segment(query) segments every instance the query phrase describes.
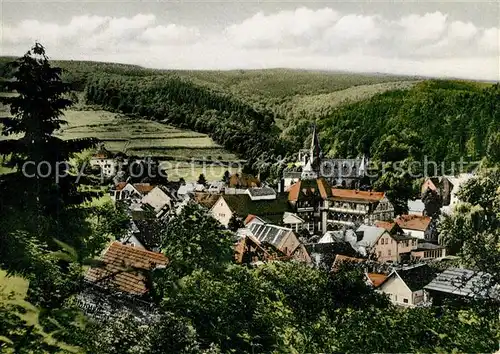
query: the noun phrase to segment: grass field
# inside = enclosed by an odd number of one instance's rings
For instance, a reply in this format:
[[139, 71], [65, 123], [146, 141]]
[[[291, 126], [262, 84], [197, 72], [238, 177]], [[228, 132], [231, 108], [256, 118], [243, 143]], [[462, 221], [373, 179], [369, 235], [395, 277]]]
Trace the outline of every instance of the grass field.
[[[167, 168], [167, 172], [171, 180], [176, 180], [181, 177], [188, 181], [195, 181], [203, 171], [203, 165], [198, 161], [220, 161], [225, 164], [239, 161], [236, 155], [226, 150], [217, 144], [207, 135], [188, 130], [180, 129], [161, 123], [149, 120], [133, 118], [103, 110], [82, 109], [81, 105], [74, 109], [66, 110], [64, 118], [68, 123], [55, 134], [63, 139], [69, 139], [95, 137], [103, 141], [107, 149], [113, 152], [122, 152], [128, 155], [143, 156], [152, 156], [164, 159], [166, 164], [171, 167]], [[226, 170], [235, 172], [239, 169], [222, 166], [206, 166], [206, 177], [210, 180], [220, 180]], [[1, 114], [8, 114], [8, 107], [2, 106], [0, 110]], [[8, 173], [10, 169], [0, 166], [0, 173]], [[0, 140], [13, 137], [0, 136]]]

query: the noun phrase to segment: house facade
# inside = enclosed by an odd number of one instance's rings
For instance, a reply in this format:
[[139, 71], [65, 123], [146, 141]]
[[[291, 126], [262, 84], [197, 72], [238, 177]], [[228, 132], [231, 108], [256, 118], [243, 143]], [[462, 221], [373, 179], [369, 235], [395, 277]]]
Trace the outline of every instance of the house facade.
[[415, 237], [422, 240], [430, 240], [432, 237], [430, 227], [431, 222], [431, 218], [427, 216], [417, 215], [402, 215], [395, 219], [395, 221], [404, 232], [406, 234], [410, 236]]
[[[303, 227], [313, 233], [323, 233], [329, 230], [334, 230], [346, 227], [352, 227], [362, 224], [372, 224], [378, 220], [392, 220], [394, 216], [394, 208], [383, 192], [363, 191], [355, 189], [332, 188], [327, 176], [322, 167], [322, 155], [316, 131], [314, 128], [312, 142], [308, 154], [303, 154], [304, 164], [299, 179], [286, 189], [289, 201], [297, 215], [305, 221]], [[360, 170], [364, 171], [364, 167]]]
[[428, 295], [424, 288], [434, 277], [436, 273], [426, 264], [403, 269], [393, 270], [385, 280], [377, 287], [377, 291], [388, 295], [391, 302], [397, 306], [406, 307], [413, 307], [421, 305], [428, 301]]

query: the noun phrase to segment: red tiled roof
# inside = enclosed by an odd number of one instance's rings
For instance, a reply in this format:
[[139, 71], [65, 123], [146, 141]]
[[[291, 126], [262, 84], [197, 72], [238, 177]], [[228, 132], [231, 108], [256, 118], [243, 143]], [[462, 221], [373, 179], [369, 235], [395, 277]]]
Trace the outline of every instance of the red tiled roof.
[[91, 268], [85, 275], [85, 279], [103, 286], [112, 288], [116, 290], [134, 295], [143, 295], [148, 292], [146, 275], [142, 271], [152, 270], [159, 265], [165, 266], [169, 262], [163, 254], [149, 251], [129, 245], [124, 245], [118, 242], [113, 242], [107, 250], [102, 258], [103, 266], [98, 268]]
[[337, 270], [340, 263], [347, 262], [348, 262], [358, 263], [366, 261], [364, 259], [351, 257], [338, 254], [337, 254], [334, 261], [332, 265], [332, 271], [336, 271]]
[[357, 190], [343, 189], [339, 189], [333, 188], [332, 191], [333, 198], [338, 199], [360, 200], [369, 201], [379, 201], [386, 196], [384, 192], [363, 191]]
[[155, 186], [148, 183], [135, 183], [137, 184], [133, 184], [134, 188], [142, 194], [146, 194], [148, 193], [155, 188]]
[[377, 227], [386, 229], [389, 233], [393, 229], [396, 224], [395, 222], [379, 221], [377, 221], [373, 224]]
[[216, 202], [217, 202], [221, 195], [222, 194], [213, 194], [209, 193], [195, 192], [194, 197], [195, 201], [202, 206], [209, 209], [213, 207]]
[[120, 182], [116, 184], [115, 187], [116, 190], [119, 191], [123, 190], [128, 183], [126, 182]]
[[395, 219], [396, 222], [401, 228], [413, 230], [424, 231], [428, 228], [431, 218], [427, 216], [413, 215], [402, 215]]
[[375, 288], [382, 284], [388, 276], [384, 274], [372, 273], [368, 273], [367, 275], [369, 279], [372, 283]]
[[301, 196], [305, 196], [309, 193], [319, 192], [320, 196], [324, 199], [326, 199], [331, 196], [331, 188], [325, 178], [319, 178], [314, 180], [300, 180], [288, 188], [288, 201], [297, 201]]
[[244, 223], [244, 225], [246, 225], [256, 217], [255, 215], [251, 214], [250, 214], [245, 218]]

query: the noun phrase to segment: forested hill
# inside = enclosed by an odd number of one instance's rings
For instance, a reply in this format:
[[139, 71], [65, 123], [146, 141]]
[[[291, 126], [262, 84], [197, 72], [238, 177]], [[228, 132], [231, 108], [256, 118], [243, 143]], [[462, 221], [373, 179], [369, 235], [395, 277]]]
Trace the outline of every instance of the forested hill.
[[[131, 113], [209, 134], [220, 144], [246, 158], [257, 157], [263, 153], [275, 156], [294, 153], [307, 143], [311, 121], [319, 121], [321, 141], [325, 151], [331, 156], [350, 157], [365, 153], [371, 156], [382, 156], [388, 146], [395, 146], [392, 155], [403, 155], [400, 150], [418, 150], [418, 157], [425, 155], [435, 161], [456, 161], [463, 155], [477, 160], [486, 154], [491, 137], [500, 130], [500, 103], [499, 88], [490, 84], [459, 81], [427, 80], [421, 78], [384, 75], [282, 69], [217, 71], [176, 71], [148, 69], [133, 65], [75, 61], [55, 61], [54, 65], [64, 68], [64, 80], [70, 83], [74, 90], [85, 90], [88, 103], [100, 104], [112, 110]], [[0, 76], [9, 77], [9, 70], [4, 64], [11, 58], [0, 58]]]
[[226, 148], [245, 156], [259, 156], [264, 153], [279, 155], [283, 155], [285, 151], [272, 115], [264, 111], [258, 111], [246, 103], [230, 95], [217, 92], [195, 84], [188, 80], [171, 75], [147, 76], [132, 76], [101, 73], [92, 77], [87, 80], [85, 95], [87, 101], [103, 106], [109, 109], [131, 114], [135, 114], [177, 126], [209, 134], [217, 142], [221, 144]]
[[356, 156], [363, 152], [372, 156], [382, 155], [386, 146], [392, 146], [396, 155], [398, 149], [407, 149], [420, 150], [418, 155], [426, 155], [434, 161], [458, 161], [462, 155], [474, 160], [482, 158], [488, 151], [488, 147], [494, 149], [492, 140], [500, 131], [500, 86], [468, 82], [429, 80], [420, 83], [408, 90], [396, 90], [376, 95], [368, 99], [339, 107], [331, 116], [320, 121], [323, 145], [329, 154], [337, 156]]

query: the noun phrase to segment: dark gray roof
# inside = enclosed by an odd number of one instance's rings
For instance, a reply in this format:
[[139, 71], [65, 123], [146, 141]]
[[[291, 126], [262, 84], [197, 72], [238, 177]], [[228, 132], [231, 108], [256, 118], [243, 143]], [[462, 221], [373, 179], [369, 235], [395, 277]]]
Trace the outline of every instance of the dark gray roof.
[[259, 188], [250, 188], [248, 189], [249, 193], [253, 196], [272, 196], [276, 195], [276, 193], [272, 188], [268, 187], [263, 187]]
[[432, 250], [446, 248], [443, 246], [437, 245], [432, 243], [425, 242], [419, 243], [417, 249], [411, 250], [413, 251], [419, 251]]
[[463, 296], [483, 298], [489, 298], [500, 299], [499, 289], [498, 284], [493, 284], [491, 275], [483, 272], [477, 272], [472, 270], [457, 268], [450, 268], [441, 273], [425, 287], [425, 289], [445, 293]]
[[267, 242], [275, 246], [279, 244], [282, 239], [291, 232], [291, 229], [281, 227], [274, 225], [253, 223], [255, 224], [251, 224], [249, 228], [255, 237], [261, 242]]
[[417, 291], [423, 289], [425, 285], [429, 284], [435, 276], [436, 272], [433, 268], [429, 267], [426, 263], [422, 265], [418, 265], [410, 268], [396, 270], [397, 273], [405, 283], [409, 287], [412, 292]]

